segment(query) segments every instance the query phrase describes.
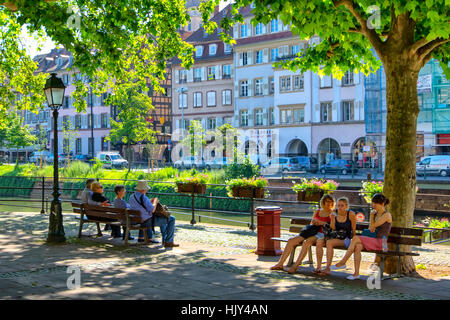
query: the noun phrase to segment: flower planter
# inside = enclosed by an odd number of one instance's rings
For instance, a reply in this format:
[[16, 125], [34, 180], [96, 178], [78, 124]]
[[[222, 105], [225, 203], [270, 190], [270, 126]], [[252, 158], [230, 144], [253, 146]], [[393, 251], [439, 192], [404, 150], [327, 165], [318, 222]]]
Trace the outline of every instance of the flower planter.
[[182, 193], [186, 193], [205, 194], [206, 192], [206, 185], [204, 184], [184, 183], [177, 183], [177, 192]]
[[324, 191], [320, 190], [321, 191], [308, 192], [304, 191], [300, 191], [297, 193], [298, 197], [298, 201], [318, 202], [319, 202], [323, 195], [324, 195]]
[[253, 193], [253, 188], [251, 187], [233, 187], [232, 189], [232, 193], [233, 197], [240, 197], [251, 198], [253, 195], [253, 198], [264, 198], [264, 188], [254, 188], [254, 196]]

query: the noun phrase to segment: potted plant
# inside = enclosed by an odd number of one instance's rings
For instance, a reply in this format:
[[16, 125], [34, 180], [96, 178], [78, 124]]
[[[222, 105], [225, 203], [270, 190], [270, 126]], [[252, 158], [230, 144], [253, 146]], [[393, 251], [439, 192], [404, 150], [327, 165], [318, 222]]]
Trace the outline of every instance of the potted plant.
[[382, 181], [362, 181], [362, 187], [360, 190], [360, 195], [364, 198], [367, 203], [371, 203], [371, 200], [373, 196], [377, 193], [381, 193], [383, 192], [383, 188], [384, 186]]
[[298, 197], [298, 201], [302, 201], [319, 202], [322, 197], [325, 193], [331, 193], [336, 190], [339, 184], [332, 180], [327, 180], [312, 178], [310, 179], [302, 178], [300, 182], [298, 183], [293, 182], [294, 184], [292, 188], [293, 191], [297, 192]]
[[204, 194], [206, 191], [206, 183], [208, 179], [208, 176], [203, 174], [198, 174], [194, 176], [184, 177], [175, 176], [175, 182], [177, 186], [177, 192], [182, 193], [189, 193]]
[[268, 184], [267, 180], [263, 178], [251, 178], [239, 178], [226, 181], [227, 186], [228, 196], [233, 197], [258, 198], [264, 198], [265, 194], [265, 190], [264, 189]]

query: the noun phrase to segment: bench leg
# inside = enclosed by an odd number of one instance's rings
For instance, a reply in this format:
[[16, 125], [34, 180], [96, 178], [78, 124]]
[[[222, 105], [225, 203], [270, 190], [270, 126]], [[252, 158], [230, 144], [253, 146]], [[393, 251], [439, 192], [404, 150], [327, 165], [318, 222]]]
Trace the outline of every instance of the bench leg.
[[79, 225], [78, 238], [81, 238], [82, 236], [82, 232], [83, 222], [84, 216], [85, 215], [81, 214], [80, 221]]
[[289, 267], [293, 265], [295, 256], [295, 253], [297, 246], [294, 246], [290, 255], [287, 266]]
[[98, 222], [96, 222], [97, 230], [97, 236], [99, 237], [103, 236], [102, 231], [101, 233], [100, 223]]
[[308, 259], [310, 260], [303, 263], [308, 263], [310, 266], [311, 268], [313, 265], [313, 258], [312, 253], [312, 249], [311, 246], [308, 250]]
[[125, 246], [129, 246], [128, 245], [129, 231], [130, 233], [129, 227], [126, 227], [126, 231], [124, 236], [125, 238]]

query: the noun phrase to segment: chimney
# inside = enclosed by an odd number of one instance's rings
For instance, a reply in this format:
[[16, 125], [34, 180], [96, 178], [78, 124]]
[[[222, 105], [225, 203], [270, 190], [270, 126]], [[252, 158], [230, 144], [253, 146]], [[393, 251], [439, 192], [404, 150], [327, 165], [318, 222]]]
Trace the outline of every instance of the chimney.
[[219, 5], [217, 5], [214, 9], [213, 17], [214, 16], [216, 16], [219, 12]]

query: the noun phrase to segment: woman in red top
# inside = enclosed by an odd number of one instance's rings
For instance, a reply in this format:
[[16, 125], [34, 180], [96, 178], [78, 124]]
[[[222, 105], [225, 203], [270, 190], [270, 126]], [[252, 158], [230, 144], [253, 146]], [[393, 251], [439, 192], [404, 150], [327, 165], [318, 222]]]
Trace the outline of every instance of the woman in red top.
[[[287, 244], [279, 261], [276, 265], [272, 266], [270, 270], [284, 270], [283, 264], [294, 248], [302, 243], [302, 248], [298, 258], [292, 267], [287, 270], [291, 274], [296, 272], [299, 266], [302, 262], [312, 244], [316, 243], [316, 255], [321, 258], [323, 255], [323, 247], [325, 243], [322, 227], [317, 234], [306, 239], [299, 235], [288, 240]], [[330, 217], [335, 205], [335, 201], [333, 197], [329, 195], [324, 195], [320, 201], [321, 209], [316, 211], [311, 222], [312, 225], [323, 226], [326, 223], [330, 223]], [[319, 264], [316, 268], [316, 273], [320, 271], [321, 267]]]

